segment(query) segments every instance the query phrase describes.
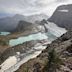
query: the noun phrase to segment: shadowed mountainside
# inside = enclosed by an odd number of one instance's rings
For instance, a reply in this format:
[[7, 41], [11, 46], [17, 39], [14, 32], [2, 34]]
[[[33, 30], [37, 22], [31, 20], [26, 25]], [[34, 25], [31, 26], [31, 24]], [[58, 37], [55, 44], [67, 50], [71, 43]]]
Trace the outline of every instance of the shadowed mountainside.
[[59, 6], [51, 17], [51, 18], [48, 19], [48, 21], [53, 22], [59, 26], [67, 29], [68, 30], [72, 29], [72, 4], [68, 5], [65, 5]]

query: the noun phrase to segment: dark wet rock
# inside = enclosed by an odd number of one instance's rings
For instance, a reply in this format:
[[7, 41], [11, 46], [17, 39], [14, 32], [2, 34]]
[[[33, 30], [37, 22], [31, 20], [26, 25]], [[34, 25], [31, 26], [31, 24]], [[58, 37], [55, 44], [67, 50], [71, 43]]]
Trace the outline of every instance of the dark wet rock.
[[44, 19], [39, 23], [42, 25], [46, 24], [44, 23], [49, 24], [46, 22], [48, 21]]
[[33, 72], [40, 72], [40, 69], [41, 67], [39, 63], [35, 63], [33, 66], [34, 68]]

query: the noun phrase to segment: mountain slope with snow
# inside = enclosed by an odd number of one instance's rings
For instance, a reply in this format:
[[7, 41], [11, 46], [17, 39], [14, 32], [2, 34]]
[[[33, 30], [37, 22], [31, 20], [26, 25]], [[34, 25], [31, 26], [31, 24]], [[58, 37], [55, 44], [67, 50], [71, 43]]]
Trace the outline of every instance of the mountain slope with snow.
[[51, 17], [51, 18], [48, 19], [48, 21], [53, 22], [59, 26], [67, 29], [68, 30], [72, 29], [72, 4], [68, 4], [70, 5], [63, 5], [59, 6]]

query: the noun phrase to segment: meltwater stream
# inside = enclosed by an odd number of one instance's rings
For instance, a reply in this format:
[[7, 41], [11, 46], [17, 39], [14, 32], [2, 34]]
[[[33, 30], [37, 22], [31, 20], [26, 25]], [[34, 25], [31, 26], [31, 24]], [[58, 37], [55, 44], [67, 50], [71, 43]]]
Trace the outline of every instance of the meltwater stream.
[[[17, 53], [15, 56], [11, 56], [3, 62], [0, 66], [1, 67], [0, 72], [13, 72], [17, 70], [21, 65], [29, 60], [38, 56], [41, 52], [41, 51], [45, 49], [47, 47], [45, 45], [41, 43], [37, 43], [34, 47], [30, 48], [30, 50], [25, 53], [20, 54], [22, 53], [18, 52]], [[14, 46], [20, 44], [21, 44], [27, 41], [38, 40], [44, 40], [44, 39], [48, 40], [47, 44], [50, 43], [58, 37], [65, 33], [66, 31], [66, 30], [62, 28], [62, 31], [61, 29], [61, 28], [60, 28], [55, 25], [54, 26], [49, 24], [50, 25], [46, 25], [46, 27], [50, 30], [46, 33], [41, 33], [33, 34], [28, 36], [20, 37], [16, 39], [12, 39], [9, 41], [9, 45]]]

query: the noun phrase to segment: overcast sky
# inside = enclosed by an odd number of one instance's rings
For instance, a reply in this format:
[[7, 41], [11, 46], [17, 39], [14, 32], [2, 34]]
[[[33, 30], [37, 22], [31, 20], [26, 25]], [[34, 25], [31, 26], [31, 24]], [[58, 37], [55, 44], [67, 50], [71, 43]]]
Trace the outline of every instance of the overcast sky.
[[51, 16], [53, 12], [54, 12], [57, 7], [58, 6], [64, 4], [72, 4], [72, 0], [0, 0], [0, 13], [6, 13], [17, 14], [30, 15], [44, 13], [50, 16]]

